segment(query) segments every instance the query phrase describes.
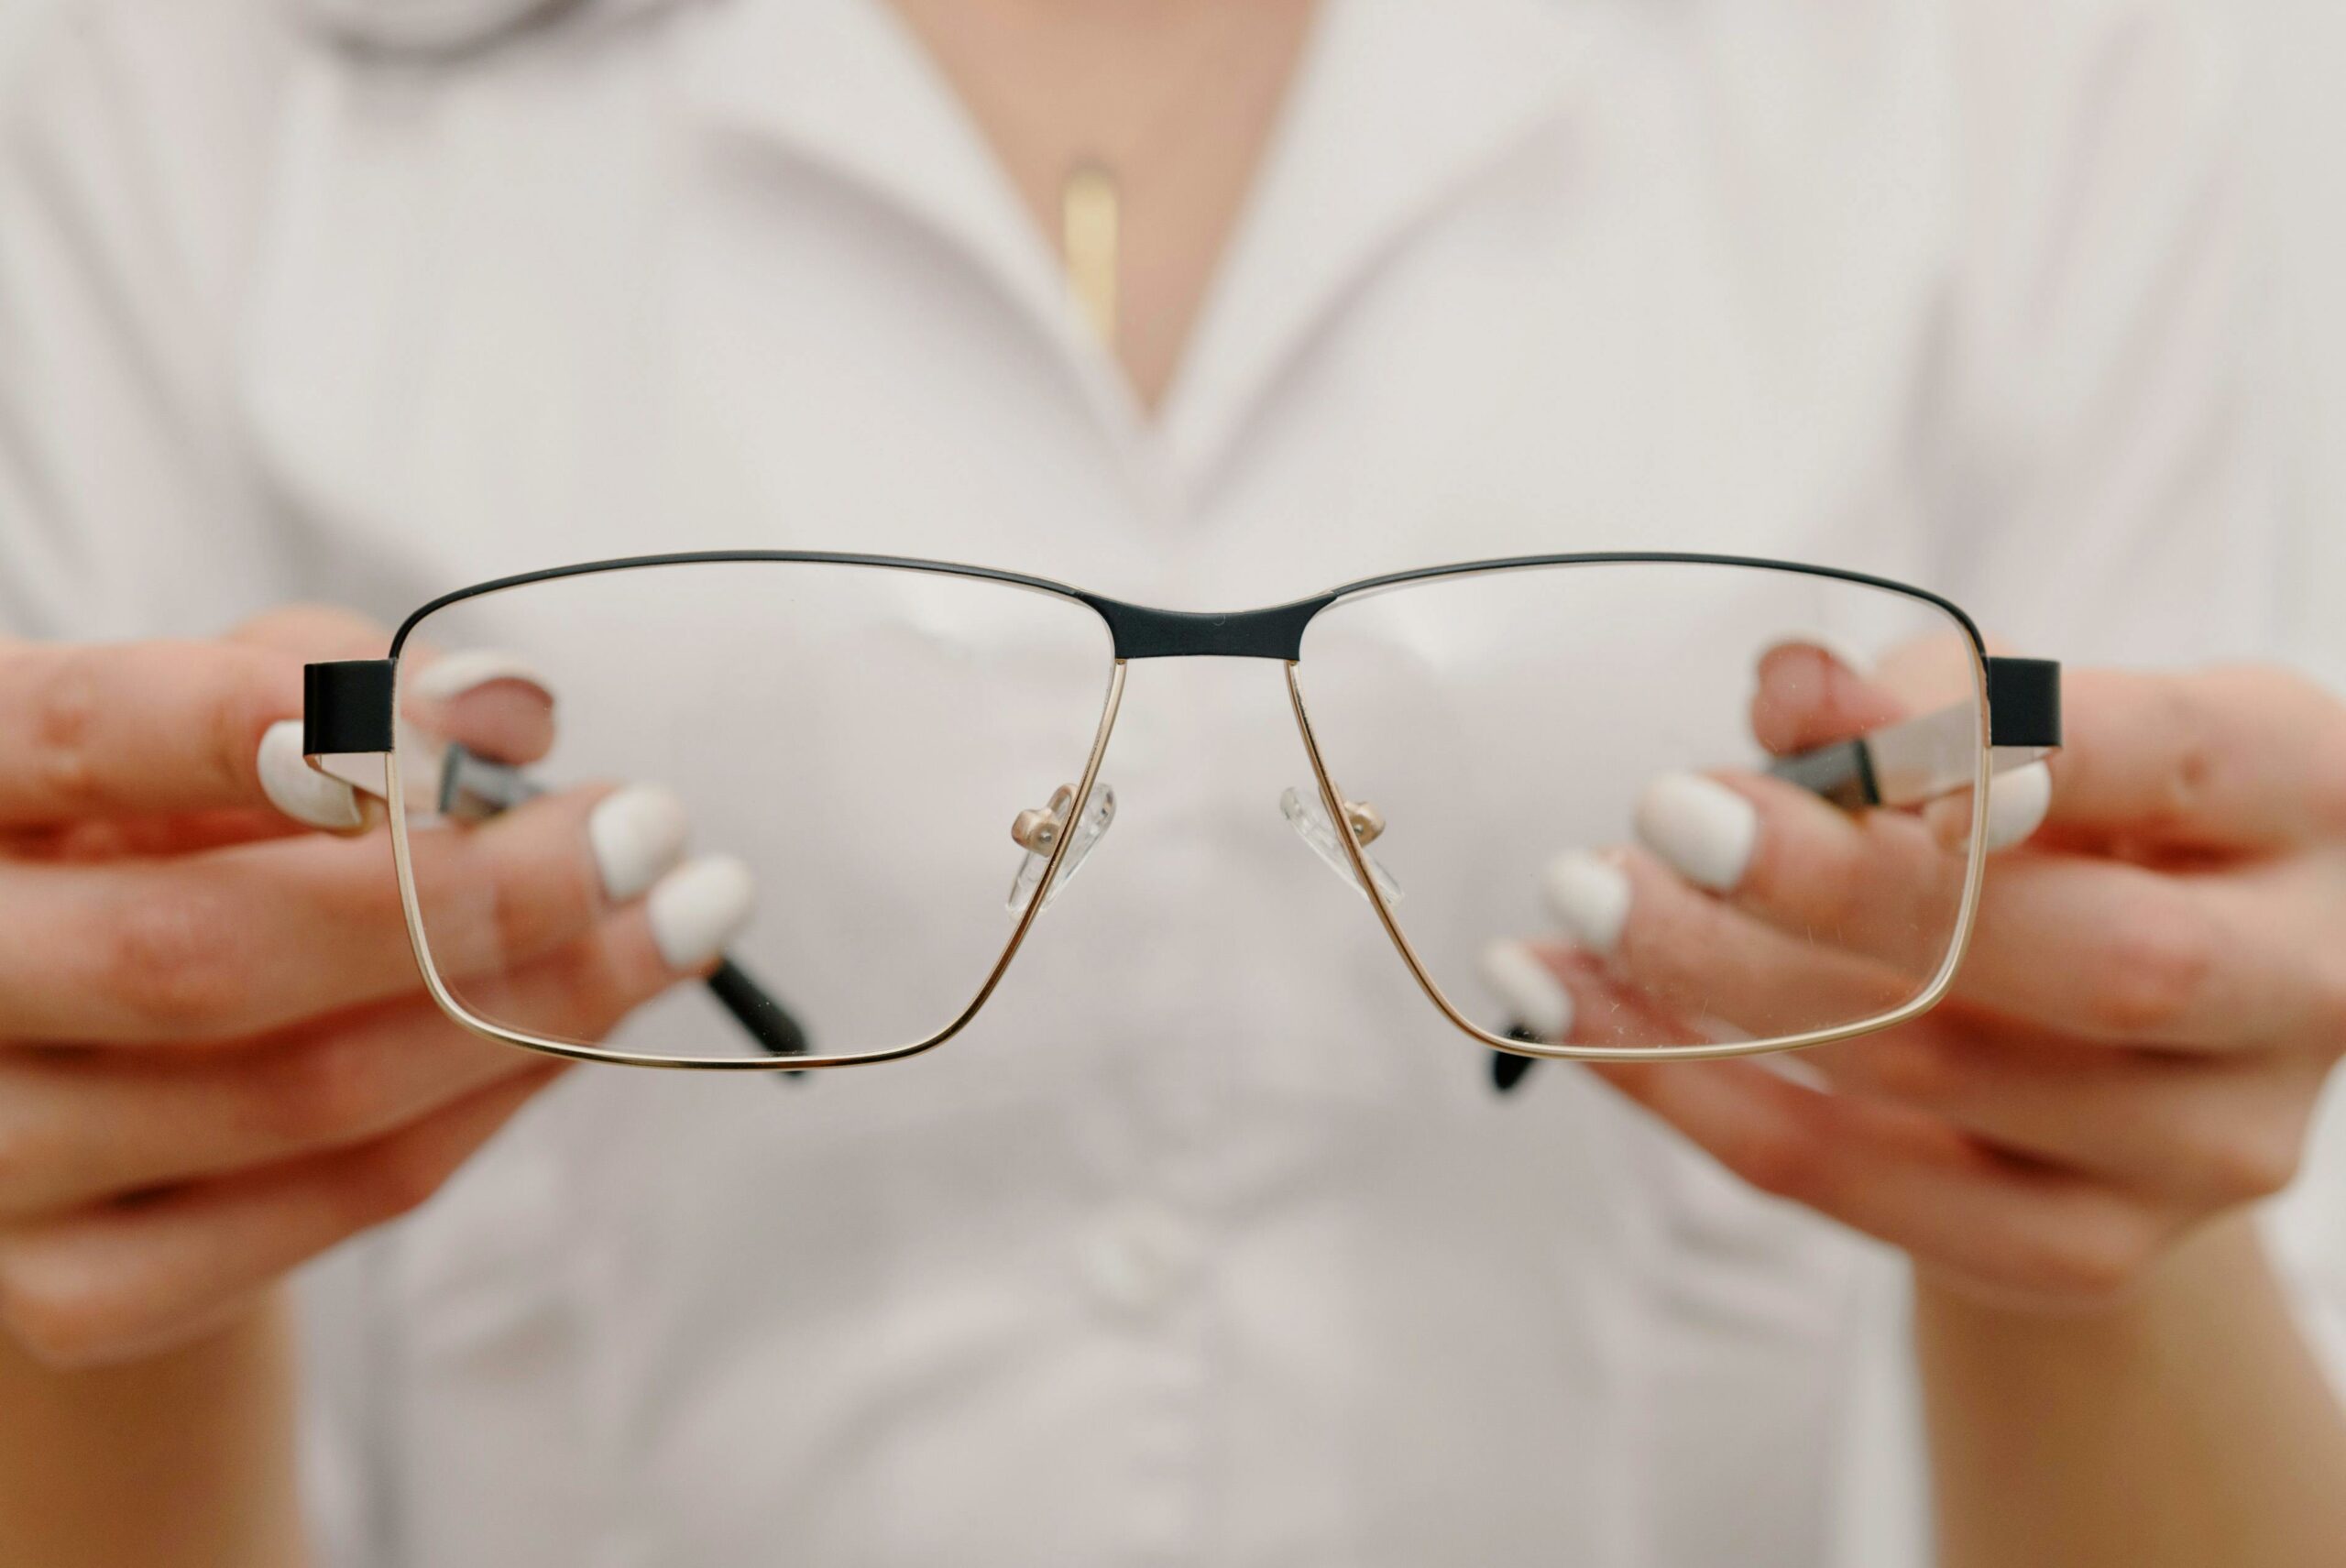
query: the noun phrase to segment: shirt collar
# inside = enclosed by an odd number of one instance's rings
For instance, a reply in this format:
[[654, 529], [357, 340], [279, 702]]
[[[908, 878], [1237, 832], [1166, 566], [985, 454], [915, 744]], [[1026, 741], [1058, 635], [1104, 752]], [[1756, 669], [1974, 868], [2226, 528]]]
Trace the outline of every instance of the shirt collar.
[[1563, 104], [1580, 57], [1571, 5], [1552, 0], [1325, 0], [1245, 214], [1233, 236], [1154, 430], [1071, 306], [1056, 258], [947, 82], [882, 0], [740, 0], [700, 36], [690, 69], [694, 94], [713, 127], [785, 149], [889, 203], [965, 254], [1055, 347], [1105, 429], [1141, 457], [1168, 456], [1189, 486], [1207, 478], [1263, 394], [1349, 289], [1412, 225]]
[[970, 260], [1064, 355], [1113, 424], [1121, 387], [1070, 306], [1058, 262], [952, 89], [884, 0], [736, 0], [692, 41], [687, 65], [688, 90], [716, 133], [800, 159], [920, 223]]

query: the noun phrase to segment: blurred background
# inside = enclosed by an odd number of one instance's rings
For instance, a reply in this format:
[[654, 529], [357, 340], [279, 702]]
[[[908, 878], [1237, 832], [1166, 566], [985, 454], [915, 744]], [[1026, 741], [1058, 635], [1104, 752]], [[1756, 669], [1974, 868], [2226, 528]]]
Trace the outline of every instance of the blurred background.
[[[2302, 547], [2319, 569], [2300, 578], [2301, 594], [2331, 598], [2346, 572], [2346, 442], [2338, 438], [2346, 429], [2346, 292], [2337, 282], [2346, 272], [2346, 174], [2338, 168], [2334, 149], [2346, 143], [2346, 101], [2335, 90], [2336, 67], [2346, 59], [2346, 9], [2330, 0], [2237, 0], [2220, 8], [2235, 17], [2257, 89], [2253, 103], [2276, 280], [2274, 344], [2283, 389], [2293, 406], [2282, 419], [2294, 465], [2290, 506]], [[2307, 602], [2297, 607], [2300, 632], [2332, 680], [2346, 673], [2346, 635], [2337, 618]]]

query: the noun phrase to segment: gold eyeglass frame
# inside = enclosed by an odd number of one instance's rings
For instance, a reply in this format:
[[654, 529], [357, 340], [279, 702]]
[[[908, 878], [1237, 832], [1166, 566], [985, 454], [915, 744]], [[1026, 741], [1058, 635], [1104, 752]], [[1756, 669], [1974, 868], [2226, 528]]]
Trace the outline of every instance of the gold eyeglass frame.
[[[1415, 949], [1364, 852], [1362, 821], [1332, 776], [1307, 707], [1299, 673], [1303, 631], [1319, 611], [1364, 593], [1457, 576], [1573, 565], [1688, 564], [1816, 576], [1889, 591], [1936, 607], [1964, 630], [1979, 734], [1970, 788], [1968, 845], [1983, 845], [1999, 736], [1990, 705], [1990, 662], [1977, 627], [1960, 609], [1928, 590], [1860, 573], [1756, 557], [1682, 553], [1591, 553], [1464, 563], [1366, 579], [1294, 603], [1228, 615], [1170, 611], [1127, 604], [1046, 580], [986, 568], [907, 558], [806, 552], [722, 551], [597, 561], [502, 578], [444, 595], [413, 612], [397, 631], [388, 659], [310, 666], [304, 751], [312, 765], [383, 799], [407, 934], [429, 995], [450, 1019], [471, 1033], [499, 1043], [572, 1060], [672, 1069], [768, 1072], [828, 1069], [901, 1059], [931, 1050], [964, 1030], [993, 994], [1042, 911], [1077, 834], [1054, 832], [1038, 882], [972, 999], [943, 1027], [905, 1044], [850, 1053], [730, 1058], [683, 1057], [587, 1045], [514, 1028], [480, 1016], [455, 995], [433, 959], [418, 891], [395, 724], [398, 658], [411, 632], [433, 613], [456, 602], [548, 579], [639, 567], [775, 562], [864, 566], [981, 578], [1076, 601], [1102, 615], [1112, 635], [1112, 664], [1105, 699], [1064, 821], [1084, 820], [1120, 709], [1130, 660], [1180, 656], [1255, 657], [1282, 663], [1288, 699], [1322, 807], [1338, 832], [1354, 880], [1421, 991], [1448, 1023], [1489, 1049], [1531, 1058], [1606, 1062], [1722, 1059], [1792, 1051], [1880, 1031], [1924, 1014], [1944, 999], [1968, 948], [1988, 857], [1976, 848], [1968, 853], [1958, 908], [1946, 952], [1928, 981], [1906, 1003], [1845, 1025], [1761, 1038], [1634, 1047], [1578, 1045], [1504, 1036], [1475, 1023], [1444, 992]], [[368, 764], [379, 755], [380, 783]], [[2057, 730], [2057, 684], [2051, 723]]]

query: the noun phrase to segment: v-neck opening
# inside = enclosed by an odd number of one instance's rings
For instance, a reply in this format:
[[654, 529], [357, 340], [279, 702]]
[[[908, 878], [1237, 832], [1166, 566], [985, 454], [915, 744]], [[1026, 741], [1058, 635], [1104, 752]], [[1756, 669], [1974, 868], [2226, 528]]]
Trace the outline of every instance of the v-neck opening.
[[[1119, 345], [1092, 328], [1085, 334], [1108, 369], [1122, 385], [1135, 426], [1157, 434], [1208, 311], [1290, 116], [1299, 84], [1312, 68], [1324, 16], [1333, 0], [1310, 0], [1260, 132], [1237, 179], [1228, 206], [1208, 247], [1201, 275], [1198, 275], [1161, 383], [1152, 399]], [[1077, 288], [1063, 249], [1065, 234], [1055, 232], [1047, 211], [1038, 213], [1013, 162], [1015, 126], [991, 126], [981, 106], [985, 95], [956, 73], [949, 54], [927, 41], [920, 23], [892, 0], [870, 0], [889, 15], [905, 46], [919, 55], [935, 90], [953, 104], [972, 144], [983, 152], [1043, 254], [1052, 260], [1062, 286], [1073, 301]], [[1123, 247], [1124, 282], [1131, 278], [1129, 245]], [[1178, 113], [1168, 124], [1193, 116]], [[1129, 225], [1129, 208], [1119, 217]], [[1089, 315], [1078, 302], [1079, 318]]]
[[796, 0], [722, 13], [701, 41], [694, 91], [722, 126], [763, 136], [891, 204], [969, 258], [1054, 349], [1099, 427], [1154, 488], [1184, 488], [1207, 477], [1261, 392], [1390, 236], [1556, 103], [1573, 50], [1561, 9], [1540, 0], [1457, 0], [1433, 13], [1415, 0], [1320, 0], [1174, 366], [1155, 405], [1145, 402], [1121, 361], [1088, 325], [1067, 284], [1060, 259], [984, 129], [912, 26], [885, 0]]

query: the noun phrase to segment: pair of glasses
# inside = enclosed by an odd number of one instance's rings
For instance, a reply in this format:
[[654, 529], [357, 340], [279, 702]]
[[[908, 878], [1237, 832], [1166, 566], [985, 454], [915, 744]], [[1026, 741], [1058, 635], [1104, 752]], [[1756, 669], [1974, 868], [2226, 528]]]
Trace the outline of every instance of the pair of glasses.
[[[1296, 774], [1266, 780], [1261, 803], [1362, 900], [1432, 1006], [1495, 1057], [1502, 1087], [1529, 1060], [1716, 1058], [1799, 1048], [1888, 1026], [1934, 1006], [1959, 966], [1980, 893], [1990, 779], [2059, 745], [2058, 665], [1990, 655], [1965, 612], [1927, 590], [1836, 568], [1711, 554], [1592, 554], [1474, 562], [1376, 576], [1268, 609], [1209, 614], [1148, 608], [1019, 574], [916, 559], [743, 550], [596, 562], [502, 578], [442, 596], [406, 619], [384, 658], [308, 667], [304, 749], [312, 765], [383, 800], [407, 927], [427, 989], [454, 1022], [492, 1039], [562, 1057], [670, 1069], [820, 1069], [914, 1056], [962, 1032], [1117, 818], [1109, 748], [1132, 663], [1189, 656], [1255, 660], [1277, 670], [1301, 744]], [[551, 793], [649, 779], [685, 797], [697, 840], [746, 862], [757, 885], [755, 913], [689, 1006], [658, 1005], [607, 1041], [564, 1031], [541, 995], [477, 957], [499, 928], [497, 890], [433, 868], [477, 824]], [[1646, 978], [1622, 980], [1587, 943], [1551, 935], [1538, 951], [1580, 1000], [1568, 1027], [1536, 1030], [1489, 977], [1493, 946], [1558, 929], [1541, 891], [1558, 864], [1626, 866], [1644, 813], [1694, 779], [1811, 822], [1841, 850], [1770, 867], [1779, 895], [1759, 906], [1647, 862], [1635, 883], [1673, 913], [1640, 927]], [[519, 675], [453, 703], [421, 675], [434, 656], [488, 650]]]

